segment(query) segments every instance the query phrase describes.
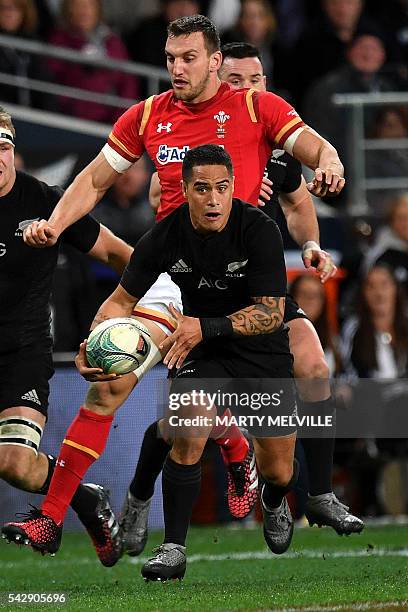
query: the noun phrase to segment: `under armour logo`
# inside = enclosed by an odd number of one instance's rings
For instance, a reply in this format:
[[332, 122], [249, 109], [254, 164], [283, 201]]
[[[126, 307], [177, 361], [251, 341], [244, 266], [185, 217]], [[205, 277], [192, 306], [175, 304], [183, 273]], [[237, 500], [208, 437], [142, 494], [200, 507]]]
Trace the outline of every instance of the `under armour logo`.
[[166, 123], [168, 124], [162, 124], [164, 123], [160, 122], [157, 127], [157, 133], [161, 133], [162, 131], [166, 131], [167, 133], [171, 132], [171, 128], [173, 124], [170, 122]]
[[56, 461], [56, 465], [59, 465], [61, 467], [65, 467], [65, 460], [59, 459]]

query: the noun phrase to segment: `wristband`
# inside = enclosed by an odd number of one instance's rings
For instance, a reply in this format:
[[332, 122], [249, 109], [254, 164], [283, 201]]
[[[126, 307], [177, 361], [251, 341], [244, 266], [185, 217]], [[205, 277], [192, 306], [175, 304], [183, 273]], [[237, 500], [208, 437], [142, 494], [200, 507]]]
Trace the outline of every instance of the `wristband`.
[[203, 340], [209, 340], [214, 338], [223, 337], [229, 337], [233, 335], [233, 328], [232, 321], [227, 317], [211, 317], [207, 318], [200, 318], [200, 323]]

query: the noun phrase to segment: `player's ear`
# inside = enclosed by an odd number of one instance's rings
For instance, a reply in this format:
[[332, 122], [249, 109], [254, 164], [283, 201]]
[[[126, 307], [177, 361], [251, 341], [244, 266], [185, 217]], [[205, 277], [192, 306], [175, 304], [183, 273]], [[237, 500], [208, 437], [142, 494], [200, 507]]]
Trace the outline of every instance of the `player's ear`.
[[187, 183], [185, 181], [181, 180], [180, 182], [181, 188], [183, 195], [183, 196], [187, 201]]
[[232, 188], [232, 193], [234, 192], [235, 182], [235, 176], [232, 176], [231, 186]]
[[222, 55], [220, 51], [217, 51], [211, 55], [210, 60], [210, 72], [218, 72], [221, 66], [222, 62]]

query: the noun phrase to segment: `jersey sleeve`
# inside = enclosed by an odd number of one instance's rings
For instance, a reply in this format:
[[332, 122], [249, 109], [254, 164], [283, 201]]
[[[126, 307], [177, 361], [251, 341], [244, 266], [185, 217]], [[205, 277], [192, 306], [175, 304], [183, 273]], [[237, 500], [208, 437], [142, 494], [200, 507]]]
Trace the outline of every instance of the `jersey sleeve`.
[[286, 295], [286, 269], [284, 257], [283, 244], [281, 235], [277, 225], [273, 220], [263, 216], [253, 227], [248, 234], [248, 286], [250, 297], [257, 297], [267, 296], [276, 297], [282, 297]]
[[126, 171], [144, 152], [144, 146], [142, 138], [142, 125], [147, 102], [143, 101], [131, 107], [123, 114], [119, 118], [114, 125], [106, 143], [102, 150], [106, 159], [115, 171], [122, 173]]
[[162, 271], [159, 260], [160, 246], [154, 235], [154, 228], [143, 235], [135, 245], [134, 251], [126, 268], [122, 276], [120, 283], [125, 290], [131, 295], [140, 299], [154, 283]]
[[286, 193], [291, 193], [295, 191], [300, 187], [302, 176], [302, 168], [300, 162], [288, 154], [285, 155], [285, 160], [287, 164], [286, 169], [285, 177], [283, 182], [281, 186], [281, 192]]
[[86, 215], [70, 226], [64, 231], [61, 237], [64, 243], [69, 244], [84, 253], [88, 253], [94, 246], [98, 239], [100, 231], [100, 224], [90, 215]]
[[255, 112], [259, 117], [260, 121], [264, 124], [268, 139], [271, 143], [275, 143], [289, 153], [291, 153], [295, 142], [300, 133], [304, 130], [305, 125], [295, 109], [287, 102], [282, 98], [270, 92], [259, 92], [253, 96]]

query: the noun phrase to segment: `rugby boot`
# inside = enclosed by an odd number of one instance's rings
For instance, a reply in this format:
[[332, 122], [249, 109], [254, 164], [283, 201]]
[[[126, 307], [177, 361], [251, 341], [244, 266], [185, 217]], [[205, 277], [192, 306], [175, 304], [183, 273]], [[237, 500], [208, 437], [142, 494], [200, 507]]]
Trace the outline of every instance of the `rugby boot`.
[[250, 447], [245, 458], [242, 462], [237, 462], [229, 463], [227, 459], [225, 451], [221, 450], [228, 474], [228, 490], [227, 494], [229, 510], [232, 516], [242, 519], [250, 513], [256, 503], [258, 495], [258, 478], [255, 457], [253, 450]]
[[2, 538], [19, 545], [24, 545], [29, 546], [35, 551], [39, 552], [43, 555], [48, 554], [54, 555], [58, 550], [60, 546], [62, 534], [62, 525], [57, 525], [53, 519], [43, 514], [41, 510], [30, 504], [31, 510], [26, 514], [19, 515], [25, 520], [6, 523], [3, 527], [1, 533]]
[[123, 550], [122, 531], [111, 507], [108, 493], [102, 486], [93, 484], [82, 484], [97, 497], [97, 501], [95, 510], [85, 513], [79, 513], [78, 517], [86, 529], [91, 538], [100, 562], [106, 567], [111, 567], [116, 564], [123, 554]]
[[123, 534], [124, 552], [131, 556], [137, 556], [144, 550], [148, 535], [148, 519], [151, 499], [145, 501], [139, 500], [128, 490], [125, 500], [120, 520], [120, 524]]
[[330, 526], [340, 535], [349, 535], [353, 533], [360, 533], [364, 527], [363, 521], [349, 512], [349, 507], [340, 502], [333, 492], [330, 493], [309, 497], [306, 503], [305, 515], [310, 525], [317, 524], [319, 527], [324, 526]]
[[155, 556], [148, 560], [143, 566], [141, 572], [143, 578], [147, 581], [160, 581], [164, 582], [170, 579], [177, 579], [181, 580], [184, 577], [186, 569], [186, 560], [185, 547], [177, 544], [165, 543], [154, 549]]
[[270, 550], [276, 554], [282, 554], [289, 548], [293, 534], [294, 522], [285, 496], [281, 504], [278, 508], [274, 508], [270, 509], [265, 507], [261, 494], [261, 504], [263, 516], [263, 531], [265, 540]]

